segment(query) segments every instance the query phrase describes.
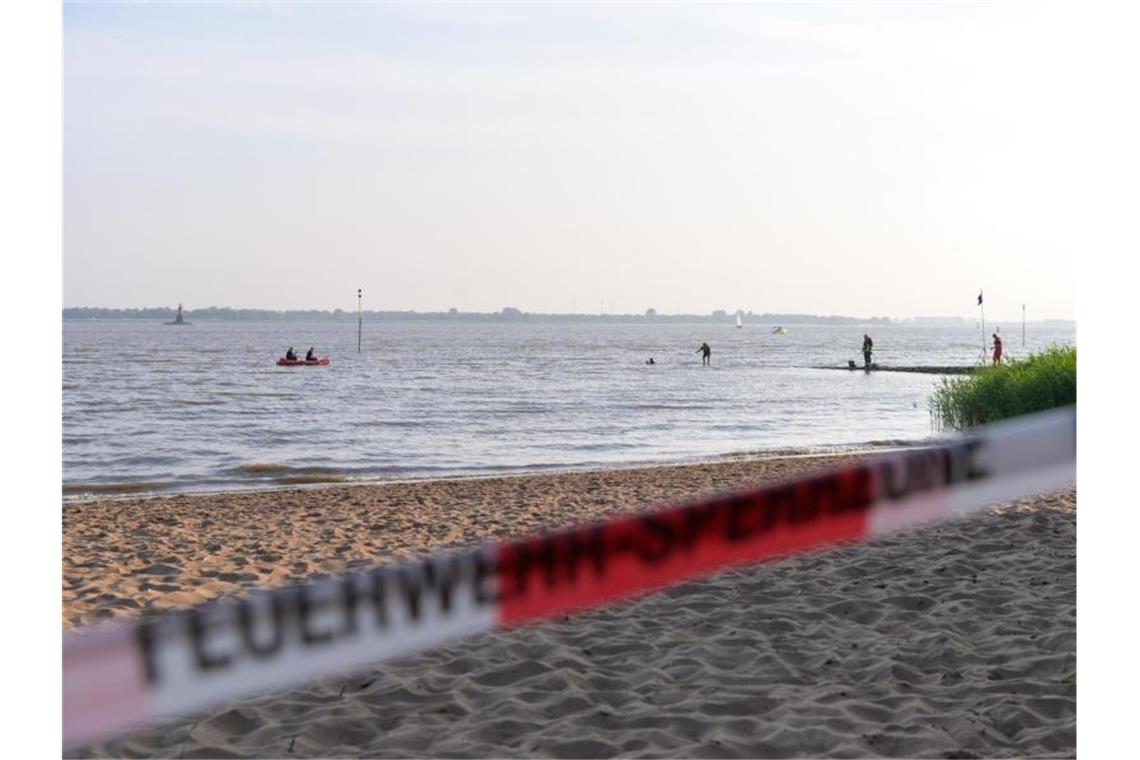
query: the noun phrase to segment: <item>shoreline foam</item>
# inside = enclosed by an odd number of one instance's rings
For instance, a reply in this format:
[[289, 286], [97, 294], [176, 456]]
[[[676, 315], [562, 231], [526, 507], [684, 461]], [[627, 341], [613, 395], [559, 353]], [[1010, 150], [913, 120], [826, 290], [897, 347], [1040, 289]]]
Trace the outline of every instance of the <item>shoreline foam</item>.
[[[234, 472], [272, 473], [274, 480], [282, 482], [254, 481], [244, 486], [237, 480], [229, 487], [200, 490], [171, 490], [164, 481], [118, 481], [106, 483], [64, 483], [63, 499], [66, 504], [108, 500], [161, 499], [177, 496], [223, 496], [227, 494], [289, 491], [303, 485], [314, 488], [349, 487], [475, 479], [531, 477], [537, 475], [557, 475], [598, 471], [619, 471], [694, 466], [752, 460], [816, 459], [820, 460], [874, 455], [931, 445], [936, 439], [929, 439], [871, 441], [859, 444], [842, 444], [805, 447], [785, 447], [766, 450], [752, 450], [683, 458], [673, 461], [640, 461], [607, 463], [589, 463], [569, 466], [536, 464], [485, 472], [459, 472], [452, 474], [430, 474], [387, 478], [369, 477], [353, 478], [332, 467], [316, 467], [258, 463], [233, 467]], [[296, 478], [311, 477], [313, 482], [292, 482]], [[171, 487], [178, 481], [169, 481]]]

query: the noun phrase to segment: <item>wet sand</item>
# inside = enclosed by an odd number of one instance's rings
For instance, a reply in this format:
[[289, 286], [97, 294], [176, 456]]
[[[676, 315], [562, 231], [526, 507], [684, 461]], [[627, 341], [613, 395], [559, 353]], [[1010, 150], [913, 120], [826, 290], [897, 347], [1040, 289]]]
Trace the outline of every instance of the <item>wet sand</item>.
[[[416, 657], [295, 690], [235, 704], [70, 754], [80, 756], [235, 757], [517, 757], [778, 757], [801, 756], [982, 757], [1075, 755], [1075, 490], [1025, 500], [927, 530], [725, 573], [597, 612], [461, 642]], [[835, 464], [851, 457], [719, 461], [698, 465], [64, 504], [64, 629], [202, 601], [257, 586], [277, 585], [636, 510]]]

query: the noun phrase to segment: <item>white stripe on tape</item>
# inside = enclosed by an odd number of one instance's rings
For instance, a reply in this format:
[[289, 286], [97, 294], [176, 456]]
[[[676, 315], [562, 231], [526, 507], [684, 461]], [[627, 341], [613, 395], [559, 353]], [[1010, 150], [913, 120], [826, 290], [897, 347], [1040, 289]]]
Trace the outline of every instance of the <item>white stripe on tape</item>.
[[480, 603], [469, 573], [475, 555], [460, 555], [451, 566], [463, 575], [447, 582], [450, 593], [446, 601], [424, 575], [425, 566], [406, 566], [395, 571], [348, 577], [314, 586], [295, 587], [291, 593], [259, 594], [242, 603], [220, 603], [198, 613], [171, 617], [157, 633], [152, 644], [152, 716], [158, 718], [177, 715], [212, 704], [218, 694], [256, 693], [310, 681], [315, 678], [434, 647], [449, 640], [494, 629], [497, 614], [491, 603], [493, 577], [483, 581], [486, 598]]

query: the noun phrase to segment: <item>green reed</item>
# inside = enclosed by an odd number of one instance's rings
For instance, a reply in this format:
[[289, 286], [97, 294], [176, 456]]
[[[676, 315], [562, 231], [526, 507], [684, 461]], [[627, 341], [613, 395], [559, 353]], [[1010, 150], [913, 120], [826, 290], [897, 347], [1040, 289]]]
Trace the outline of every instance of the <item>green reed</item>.
[[1076, 348], [1071, 346], [1052, 346], [1021, 360], [1013, 360], [1001, 366], [984, 368], [969, 376], [942, 379], [929, 401], [930, 412], [939, 425], [956, 429], [961, 429], [1023, 414], [1076, 403]]

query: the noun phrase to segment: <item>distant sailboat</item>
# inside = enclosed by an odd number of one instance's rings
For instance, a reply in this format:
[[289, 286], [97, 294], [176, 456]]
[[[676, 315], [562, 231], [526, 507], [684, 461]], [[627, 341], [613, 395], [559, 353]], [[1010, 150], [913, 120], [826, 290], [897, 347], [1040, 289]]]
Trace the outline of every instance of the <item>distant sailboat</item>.
[[736, 316], [736, 328], [740, 329], [743, 327], [741, 315], [738, 313]]
[[783, 335], [787, 333], [787, 330], [781, 326], [777, 326], [772, 329], [772, 334]]
[[182, 304], [179, 302], [175, 318], [173, 321], [165, 323], [167, 325], [191, 325], [192, 323], [184, 320]]

